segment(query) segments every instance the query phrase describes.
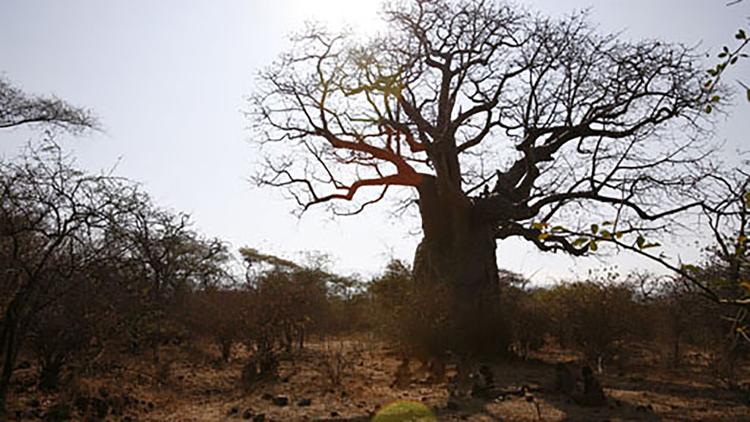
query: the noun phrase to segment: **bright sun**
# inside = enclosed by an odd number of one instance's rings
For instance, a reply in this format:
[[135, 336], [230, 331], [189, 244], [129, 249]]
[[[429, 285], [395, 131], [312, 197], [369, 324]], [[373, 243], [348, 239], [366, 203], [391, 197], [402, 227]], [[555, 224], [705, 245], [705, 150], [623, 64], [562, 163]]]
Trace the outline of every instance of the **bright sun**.
[[380, 24], [380, 20], [378, 13], [381, 4], [381, 0], [295, 0], [297, 10], [295, 11], [302, 19], [319, 21], [327, 24], [335, 28], [339, 28], [346, 25], [350, 26], [358, 31], [367, 32], [372, 32], [377, 31]]

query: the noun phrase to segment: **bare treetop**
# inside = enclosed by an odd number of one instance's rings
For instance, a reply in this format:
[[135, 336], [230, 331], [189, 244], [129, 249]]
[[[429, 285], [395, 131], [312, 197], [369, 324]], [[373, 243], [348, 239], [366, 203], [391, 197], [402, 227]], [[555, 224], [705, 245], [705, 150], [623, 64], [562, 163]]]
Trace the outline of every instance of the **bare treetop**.
[[[629, 213], [647, 221], [668, 212], [662, 188], [701, 174], [680, 171], [706, 152], [705, 145], [689, 137], [705, 122], [701, 111], [708, 99], [700, 93], [703, 71], [694, 65], [696, 56], [687, 48], [658, 41], [623, 42], [611, 35], [597, 35], [582, 13], [560, 20], [542, 18], [493, 2], [408, 1], [391, 3], [383, 15], [389, 26], [385, 34], [363, 43], [351, 34], [332, 34], [312, 26], [294, 39], [296, 47], [260, 76], [265, 89], [252, 99], [267, 141], [286, 141], [268, 154], [268, 171], [262, 182], [287, 187], [303, 207], [338, 199], [355, 200], [358, 208], [380, 199], [391, 186], [418, 186], [424, 177], [436, 177], [462, 197], [485, 190], [475, 205], [488, 220], [521, 221], [538, 218], [547, 223], [571, 205], [596, 202], [617, 205], [621, 219]], [[521, 235], [536, 239], [537, 235], [514, 223], [503, 225], [498, 236]], [[380, 188], [369, 195], [363, 191], [372, 186]]]
[[97, 120], [90, 111], [75, 107], [55, 97], [30, 96], [11, 84], [8, 80], [0, 76], [0, 129], [28, 125], [44, 125], [58, 128], [71, 132], [77, 133], [87, 129], [97, 128], [98, 124]]

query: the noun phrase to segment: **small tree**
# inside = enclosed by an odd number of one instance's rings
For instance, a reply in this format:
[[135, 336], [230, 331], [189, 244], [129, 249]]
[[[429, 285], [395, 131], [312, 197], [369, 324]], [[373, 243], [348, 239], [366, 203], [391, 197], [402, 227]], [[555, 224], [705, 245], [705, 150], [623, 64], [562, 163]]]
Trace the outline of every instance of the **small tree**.
[[231, 359], [233, 345], [241, 340], [245, 328], [246, 314], [252, 311], [250, 297], [251, 293], [245, 290], [222, 286], [213, 286], [195, 292], [188, 296], [188, 300], [184, 304], [187, 313], [188, 325], [194, 332], [212, 338], [220, 352], [222, 361], [227, 362]]
[[63, 154], [57, 145], [50, 141], [37, 148], [31, 148], [16, 162], [0, 161], [0, 240], [2, 255], [0, 270], [4, 274], [0, 308], [3, 323], [0, 327], [0, 353], [3, 359], [0, 377], [0, 409], [4, 409], [8, 388], [18, 351], [30, 325], [44, 309], [55, 303], [56, 299], [65, 294], [88, 264], [97, 260], [102, 251], [101, 228], [108, 215], [120, 209], [119, 196], [112, 194], [122, 189], [122, 182], [109, 176], [94, 176], [83, 173]]
[[562, 331], [557, 333], [565, 343], [571, 344], [583, 353], [585, 359], [601, 368], [603, 363], [612, 358], [616, 352], [621, 350], [624, 341], [635, 336], [644, 326], [638, 318], [643, 315], [634, 299], [634, 292], [629, 286], [622, 284], [605, 283], [593, 281], [558, 284], [547, 293], [551, 310], [550, 317], [556, 320], [556, 325], [562, 327]]
[[137, 308], [128, 313], [136, 318], [130, 323], [136, 343], [147, 341], [153, 349], [155, 362], [160, 360], [160, 348], [167, 326], [179, 322], [173, 310], [186, 293], [197, 287], [214, 285], [220, 282], [226, 275], [223, 265], [228, 259], [226, 247], [219, 239], [206, 239], [192, 230], [189, 216], [185, 214], [176, 214], [153, 205], [149, 197], [138, 189], [131, 189], [122, 193], [125, 201], [120, 212], [111, 215], [106, 222], [106, 239], [120, 257], [131, 285], [128, 293], [131, 298], [131, 304]]

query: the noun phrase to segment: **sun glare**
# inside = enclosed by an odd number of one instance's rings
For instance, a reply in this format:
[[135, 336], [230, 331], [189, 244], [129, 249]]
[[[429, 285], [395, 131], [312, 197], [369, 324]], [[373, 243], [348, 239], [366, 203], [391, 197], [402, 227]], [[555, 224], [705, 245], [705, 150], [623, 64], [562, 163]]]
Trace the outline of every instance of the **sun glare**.
[[319, 21], [328, 25], [334, 28], [339, 28], [348, 26], [360, 32], [376, 32], [381, 24], [378, 12], [381, 6], [381, 0], [295, 0], [295, 12], [301, 19]]

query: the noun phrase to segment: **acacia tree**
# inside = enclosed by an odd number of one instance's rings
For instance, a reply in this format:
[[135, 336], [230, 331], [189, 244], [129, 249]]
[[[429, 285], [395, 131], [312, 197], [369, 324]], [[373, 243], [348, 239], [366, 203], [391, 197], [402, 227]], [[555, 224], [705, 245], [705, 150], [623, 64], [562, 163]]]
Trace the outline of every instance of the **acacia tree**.
[[464, 328], [487, 315], [497, 296], [496, 241], [513, 237], [525, 238], [543, 251], [561, 251], [578, 256], [597, 251], [600, 240], [632, 240], [639, 247], [648, 247], [641, 234], [667, 228], [669, 220], [679, 213], [701, 205], [701, 200], [686, 202], [684, 193], [712, 169], [700, 166], [709, 149], [695, 134], [703, 130], [709, 94], [700, 88], [705, 77], [689, 48], [657, 41], [625, 42], [612, 35], [598, 35], [580, 14], [557, 20], [539, 17], [507, 4], [480, 0], [407, 0], [388, 3], [382, 14], [388, 29], [366, 41], [350, 33], [334, 34], [313, 26], [294, 38], [294, 47], [260, 75], [261, 89], [251, 98], [265, 164], [258, 183], [286, 189], [304, 211], [315, 204], [328, 204], [336, 214], [355, 214], [385, 197], [388, 192], [400, 188], [416, 196], [423, 235], [415, 255], [414, 272], [417, 283], [445, 283], [451, 287]]
[[2, 359], [2, 369], [0, 373], [0, 414], [4, 411], [5, 401], [18, 352], [30, 326], [40, 313], [76, 286], [76, 282], [93, 262], [100, 260], [106, 247], [101, 241], [102, 231], [107, 215], [118, 212], [122, 205], [120, 196], [104, 194], [123, 190], [122, 180], [106, 175], [89, 175], [78, 170], [53, 142], [47, 142], [40, 147], [31, 149], [17, 161], [0, 161], [0, 270], [2, 274], [0, 302], [0, 355]]
[[130, 315], [137, 319], [131, 326], [136, 330], [146, 331], [146, 338], [152, 342], [155, 362], [160, 362], [160, 345], [170, 306], [176, 303], [193, 288], [219, 284], [227, 277], [224, 265], [228, 259], [226, 245], [218, 239], [205, 238], [192, 229], [188, 214], [176, 214], [155, 206], [147, 195], [134, 186], [130, 189], [115, 193], [124, 199], [119, 213], [109, 214], [106, 226], [105, 236], [112, 249], [110, 253], [119, 256], [121, 265], [132, 278], [131, 301], [141, 308]]
[[90, 111], [70, 105], [62, 100], [53, 96], [46, 97], [29, 95], [13, 85], [0, 74], [0, 129], [16, 127], [27, 125], [38, 125], [62, 129], [71, 132], [79, 132], [97, 126], [97, 121]]

